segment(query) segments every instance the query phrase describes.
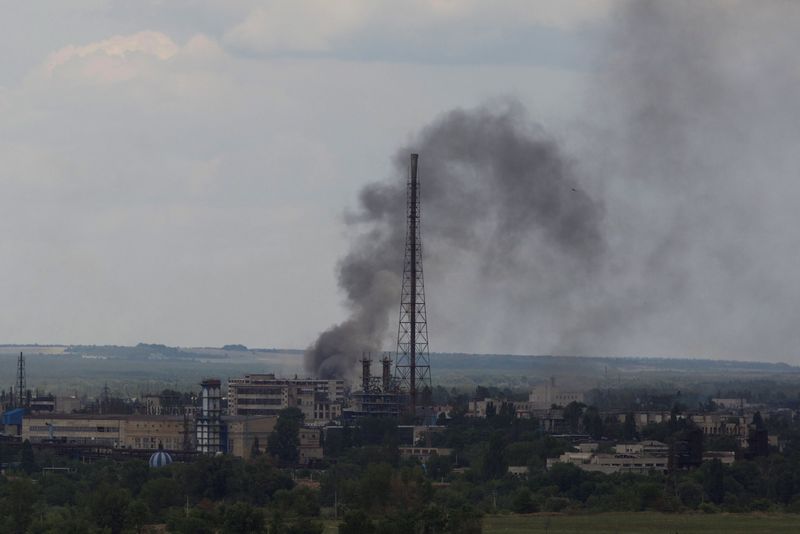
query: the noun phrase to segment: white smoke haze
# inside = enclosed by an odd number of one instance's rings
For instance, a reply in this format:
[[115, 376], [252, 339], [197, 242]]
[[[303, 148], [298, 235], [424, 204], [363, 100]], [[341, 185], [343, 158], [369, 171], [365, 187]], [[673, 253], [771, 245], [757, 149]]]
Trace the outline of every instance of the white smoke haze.
[[441, 115], [396, 155], [396, 176], [365, 187], [350, 222], [363, 233], [340, 265], [339, 278], [353, 317], [323, 334], [307, 352], [307, 368], [324, 376], [348, 376], [362, 351], [390, 348], [398, 308], [404, 237], [405, 169], [408, 152], [419, 150], [424, 253], [433, 349], [438, 335], [485, 352], [499, 345], [527, 354], [541, 348], [557, 354], [688, 356], [797, 362], [800, 286], [800, 226], [796, 216], [800, 193], [800, 163], [796, 146], [800, 133], [800, 33], [800, 5], [794, 2], [646, 1], [620, 2], [601, 47], [581, 129], [563, 143], [537, 125], [519, 104], [510, 99]]

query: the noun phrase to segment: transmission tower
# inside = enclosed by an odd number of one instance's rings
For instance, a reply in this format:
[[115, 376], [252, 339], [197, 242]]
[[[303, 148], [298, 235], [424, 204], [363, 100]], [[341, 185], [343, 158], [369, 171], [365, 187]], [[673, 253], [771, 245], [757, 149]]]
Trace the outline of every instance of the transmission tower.
[[16, 405], [21, 408], [26, 406], [26, 385], [25, 362], [22, 351], [20, 353], [18, 361], [16, 381], [17, 394]]
[[395, 374], [400, 389], [408, 394], [411, 414], [415, 416], [421, 393], [426, 404], [431, 390], [431, 381], [422, 258], [422, 248], [420, 226], [420, 207], [419, 184], [417, 176], [418, 154], [411, 154], [407, 190], [407, 231], [402, 285]]

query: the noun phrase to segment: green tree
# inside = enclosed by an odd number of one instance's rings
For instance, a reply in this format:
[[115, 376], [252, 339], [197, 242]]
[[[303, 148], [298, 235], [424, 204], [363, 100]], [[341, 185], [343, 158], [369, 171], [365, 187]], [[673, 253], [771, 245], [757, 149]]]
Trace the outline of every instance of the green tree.
[[724, 479], [724, 466], [717, 458], [708, 463], [703, 482], [704, 490], [709, 500], [715, 504], [719, 504], [723, 502], [725, 494]]
[[343, 522], [339, 524], [338, 530], [339, 534], [375, 534], [376, 532], [375, 525], [362, 510], [355, 510], [346, 513]]
[[33, 520], [27, 532], [31, 534], [96, 534], [98, 531], [76, 506], [68, 508], [54, 508], [44, 515], [38, 517]]
[[36, 467], [35, 458], [32, 446], [29, 440], [25, 439], [23, 443], [21, 449], [21, 465], [23, 470], [28, 474], [32, 474]]
[[231, 505], [226, 508], [223, 516], [223, 532], [230, 534], [240, 534], [259, 533], [263, 532], [265, 525], [265, 519], [262, 511], [244, 502], [238, 502]]
[[31, 521], [34, 507], [37, 500], [36, 489], [31, 480], [22, 478], [9, 481], [3, 489], [5, 494], [0, 501], [0, 520], [5, 519], [0, 525], [6, 530], [10, 532], [21, 533], [26, 531]]
[[286, 534], [323, 534], [325, 528], [322, 523], [306, 518], [299, 518], [286, 528]]
[[148, 463], [142, 460], [130, 460], [125, 462], [120, 466], [122, 485], [134, 495], [138, 495], [143, 484], [148, 480], [150, 473], [150, 469]]
[[631, 440], [636, 439], [638, 434], [637, 432], [634, 415], [633, 413], [629, 413], [625, 415], [625, 420], [622, 433], [624, 440]]
[[582, 420], [582, 424], [585, 431], [594, 439], [599, 439], [603, 437], [604, 430], [602, 419], [596, 407], [590, 406], [584, 412]]
[[433, 480], [438, 480], [448, 475], [452, 468], [452, 458], [448, 455], [433, 455], [426, 461], [426, 471], [428, 476]]
[[447, 531], [451, 534], [482, 534], [482, 515], [475, 507], [463, 506], [451, 508], [448, 514], [448, 526]]
[[171, 515], [167, 522], [167, 531], [174, 534], [214, 534], [217, 530], [214, 525], [214, 523], [207, 518], [198, 516], [193, 511], [187, 518], [182, 510]]
[[91, 495], [89, 501], [89, 506], [94, 522], [100, 527], [109, 529], [112, 534], [116, 534], [121, 533], [125, 525], [127, 504], [130, 500], [130, 494], [128, 491], [116, 486], [110, 486], [104, 484], [97, 488]]
[[68, 506], [74, 504], [77, 490], [77, 486], [75, 482], [64, 476], [56, 474], [51, 474], [42, 478], [40, 485], [45, 502], [49, 505], [54, 506]]
[[702, 502], [703, 494], [703, 488], [695, 482], [690, 481], [686, 481], [678, 486], [678, 494], [680, 499], [684, 506], [693, 510], [696, 510]]
[[137, 534], [141, 534], [143, 527], [147, 522], [150, 515], [150, 511], [148, 505], [140, 499], [135, 499], [129, 503], [125, 511], [126, 517], [126, 524], [136, 531]]
[[516, 513], [529, 513], [537, 511], [536, 509], [536, 505], [531, 492], [528, 488], [523, 486], [517, 489], [514, 493], [512, 499], [512, 510]]
[[251, 447], [251, 457], [255, 458], [256, 457], [260, 455], [261, 455], [262, 451], [261, 451], [259, 442], [258, 437], [255, 437]]
[[585, 404], [573, 401], [566, 406], [563, 411], [563, 417], [568, 426], [573, 430], [577, 430], [581, 417], [586, 406]]
[[795, 493], [795, 477], [793, 472], [789, 470], [782, 470], [775, 480], [774, 484], [775, 486], [775, 493], [777, 500], [788, 505]]
[[156, 478], [146, 482], [141, 488], [140, 497], [142, 499], [154, 516], [160, 518], [163, 511], [170, 507], [181, 505], [183, 492], [179, 484], [173, 478]]
[[507, 473], [507, 467], [505, 451], [506, 449], [506, 440], [504, 434], [498, 431], [492, 433], [489, 440], [488, 447], [485, 448], [483, 454], [483, 479], [488, 480], [502, 478]]
[[363, 508], [369, 510], [375, 507], [383, 507], [388, 504], [391, 487], [392, 469], [390, 465], [385, 463], [368, 465], [366, 470], [359, 480], [359, 487], [358, 492]]
[[299, 458], [299, 432], [303, 418], [303, 413], [297, 408], [292, 407], [284, 409], [280, 413], [274, 431], [269, 435], [268, 442], [268, 447], [271, 454], [276, 457], [284, 464], [291, 465], [296, 464]]

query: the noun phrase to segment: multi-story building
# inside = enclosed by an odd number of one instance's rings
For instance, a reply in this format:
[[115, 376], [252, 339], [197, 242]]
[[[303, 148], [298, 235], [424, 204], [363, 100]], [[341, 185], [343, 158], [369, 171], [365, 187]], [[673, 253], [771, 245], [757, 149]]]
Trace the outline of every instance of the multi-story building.
[[194, 422], [191, 418], [180, 416], [152, 416], [132, 415], [126, 417], [121, 428], [121, 443], [123, 447], [138, 449], [156, 449], [163, 448], [167, 450], [193, 450], [195, 446], [195, 435]]
[[506, 401], [495, 399], [485, 399], [478, 401], [470, 401], [468, 405], [468, 410], [467, 415], [471, 417], [486, 418], [492, 410], [496, 415], [500, 413], [503, 403], [507, 403], [513, 406], [515, 417], [519, 419], [538, 419], [541, 429], [547, 432], [558, 432], [567, 430], [566, 423], [563, 416], [563, 409], [543, 408], [537, 408], [535, 403], [514, 401]]
[[568, 390], [557, 387], [555, 382], [555, 378], [551, 378], [549, 382], [535, 386], [531, 391], [529, 395], [530, 409], [548, 409], [555, 405], [564, 407], [573, 402], [584, 403], [584, 395], [582, 391]]
[[655, 440], [644, 440], [646, 441], [627, 443], [620, 443], [615, 445], [615, 452], [618, 454], [632, 454], [648, 456], [667, 456], [669, 452], [669, 445]]
[[667, 455], [659, 456], [650, 456], [639, 454], [617, 454], [585, 452], [566, 452], [558, 458], [547, 459], [548, 469], [556, 463], [571, 463], [585, 471], [607, 473], [605, 474], [620, 472], [645, 474], [652, 471], [663, 472], [668, 471], [668, 459]]
[[276, 415], [282, 410], [289, 407], [297, 407], [303, 412], [306, 423], [324, 423], [340, 418], [344, 399], [344, 380], [328, 380], [305, 378], [281, 379], [272, 374], [250, 374], [240, 378], [228, 380], [228, 411], [230, 415]]
[[[195, 420], [188, 416], [114, 415], [34, 414], [22, 416], [21, 437], [35, 443], [50, 441], [81, 445], [95, 445], [122, 449], [155, 450], [162, 448], [169, 451], [196, 450], [210, 452], [200, 449], [196, 440]], [[222, 416], [219, 421], [219, 446], [215, 451], [249, 459], [256, 447], [262, 452], [266, 451], [269, 434], [274, 430], [277, 416]], [[318, 430], [314, 429], [316, 440], [311, 436], [311, 431], [304, 428], [300, 436], [300, 453], [310, 457], [321, 458], [322, 452]]]
[[451, 456], [453, 448], [441, 448], [425, 446], [414, 446], [412, 447], [399, 447], [399, 452], [402, 458], [413, 458], [425, 462], [435, 456]]
[[634, 473], [647, 473], [651, 471], [667, 472], [669, 462], [669, 448], [667, 444], [652, 440], [640, 442], [616, 444], [614, 453], [599, 453], [597, 443], [582, 443], [577, 446], [578, 451], [566, 452], [557, 458], [551, 458], [547, 460], [548, 469], [556, 463], [571, 463], [586, 471], [609, 473], [621, 472]]
[[751, 407], [751, 404], [743, 398], [711, 398], [712, 401], [716, 406], [718, 410], [738, 410], [742, 411]]
[[55, 396], [51, 394], [41, 394], [37, 393], [31, 397], [29, 401], [29, 408], [31, 412], [52, 412], [56, 411], [57, 404], [57, 400]]
[[23, 440], [29, 440], [33, 443], [50, 440], [81, 444], [93, 444], [112, 447], [121, 447], [123, 442], [123, 428], [126, 416], [108, 415], [103, 416], [87, 415], [47, 414], [33, 414], [23, 416], [21, 436]]
[[24, 416], [22, 426], [22, 438], [32, 442], [55, 441], [78, 444], [92, 444], [120, 448], [145, 449], [155, 450], [162, 447], [168, 450], [194, 449], [194, 425], [192, 420], [177, 416], [104, 415], [62, 414], [34, 414]]
[[57, 396], [55, 404], [55, 412], [68, 414], [79, 411], [85, 407], [85, 398], [81, 398], [76, 395], [71, 396]]
[[267, 451], [268, 437], [273, 430], [277, 421], [277, 416], [269, 415], [267, 416], [222, 416], [222, 424], [226, 445], [225, 450], [232, 455], [248, 459], [252, 456], [256, 448], [261, 452]]
[[695, 414], [688, 417], [696, 426], [700, 428], [705, 436], [728, 436], [736, 438], [742, 447], [746, 447], [750, 429], [753, 419], [753, 414], [739, 416], [726, 414], [713, 413], [711, 414]]
[[299, 430], [299, 464], [307, 465], [323, 458], [323, 449], [321, 440], [322, 430], [320, 428], [304, 426]]
[[[649, 424], [657, 424], [670, 421], [673, 415], [670, 411], [637, 411], [629, 414], [627, 413], [617, 413], [613, 414], [619, 422], [624, 424], [631, 414], [637, 431], [640, 431]], [[681, 414], [674, 414], [678, 419], [682, 419], [685, 417]]]

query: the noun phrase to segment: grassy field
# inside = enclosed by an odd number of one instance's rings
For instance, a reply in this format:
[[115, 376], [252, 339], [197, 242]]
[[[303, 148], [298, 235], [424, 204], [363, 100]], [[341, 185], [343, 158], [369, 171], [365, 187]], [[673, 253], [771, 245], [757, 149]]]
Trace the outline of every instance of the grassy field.
[[[510, 515], [488, 516], [484, 522], [484, 534], [525, 534], [539, 532], [553, 534], [572, 534], [576, 533], [607, 534], [617, 533], [724, 534], [796, 533], [800, 531], [800, 515], [778, 514], [666, 514], [647, 512], [638, 513], [612, 513], [585, 515]], [[325, 522], [325, 534], [338, 534], [337, 523], [330, 520]]]
[[713, 533], [733, 534], [738, 533], [791, 533], [800, 532], [800, 516], [781, 514], [665, 514], [643, 512], [641, 513], [614, 513], [573, 516], [524, 515], [492, 516], [486, 518], [484, 525], [484, 534], [523, 534], [533, 532], [545, 532], [556, 534], [592, 532], [592, 534], [629, 533], [702, 533], [706, 534]]

